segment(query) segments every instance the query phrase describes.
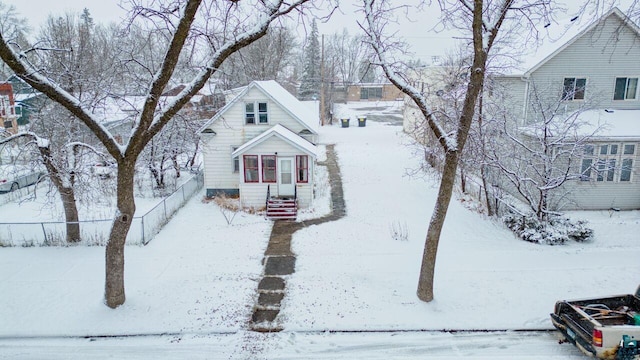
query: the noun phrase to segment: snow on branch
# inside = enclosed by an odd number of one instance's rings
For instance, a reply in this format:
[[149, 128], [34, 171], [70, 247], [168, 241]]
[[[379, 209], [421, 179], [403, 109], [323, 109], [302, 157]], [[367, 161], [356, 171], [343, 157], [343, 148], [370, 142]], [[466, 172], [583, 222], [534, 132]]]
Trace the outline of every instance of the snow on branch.
[[361, 27], [365, 33], [367, 38], [366, 42], [370, 45], [379, 61], [377, 65], [382, 69], [389, 81], [414, 101], [427, 121], [428, 125], [433, 132], [435, 136], [446, 151], [457, 151], [457, 141], [441, 127], [434, 112], [428, 104], [425, 96], [416, 88], [409, 83], [406, 79], [401, 76], [399, 71], [395, 69], [393, 64], [387, 57], [388, 50], [385, 48], [384, 33], [384, 28], [389, 19], [389, 13], [394, 9], [386, 8], [382, 8], [387, 4], [384, 2], [376, 8], [374, 5], [375, 0], [364, 0], [365, 25]]
[[54, 101], [59, 103], [69, 111], [93, 131], [96, 135], [108, 148], [111, 147], [114, 153], [118, 152], [123, 155], [123, 150], [119, 148], [117, 143], [106, 128], [102, 125], [100, 119], [97, 118], [86, 109], [77, 98], [43, 75], [29, 63], [26, 56], [26, 52], [16, 52], [6, 40], [3, 33], [0, 33], [0, 57], [15, 73], [19, 77], [35, 89], [41, 92]]

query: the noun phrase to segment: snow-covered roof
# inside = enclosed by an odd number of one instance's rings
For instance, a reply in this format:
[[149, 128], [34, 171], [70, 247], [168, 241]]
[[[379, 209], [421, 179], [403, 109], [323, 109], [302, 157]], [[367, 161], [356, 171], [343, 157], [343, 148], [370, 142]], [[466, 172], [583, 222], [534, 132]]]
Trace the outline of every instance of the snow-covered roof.
[[625, 24], [640, 36], [640, 27], [632, 21], [621, 11], [616, 6], [596, 21], [588, 23], [581, 23], [581, 17], [577, 16], [561, 20], [544, 26], [546, 34], [538, 45], [533, 49], [522, 56], [520, 64], [508, 71], [505, 75], [528, 75], [543, 65], [557, 54], [565, 49], [611, 16], [616, 16]]
[[584, 135], [595, 133], [594, 138], [599, 138], [626, 141], [624, 140], [637, 141], [640, 139], [640, 110], [619, 110], [597, 109], [583, 112], [579, 114], [579, 118], [584, 125], [580, 128], [580, 132]]
[[199, 130], [204, 130], [217, 120], [221, 118], [226, 111], [241, 99], [253, 88], [258, 88], [269, 98], [280, 106], [283, 110], [287, 112], [297, 121], [314, 134], [317, 134], [319, 125], [319, 115], [313, 112], [309, 106], [301, 102], [274, 80], [266, 81], [253, 81], [248, 86], [241, 88], [242, 90], [229, 102], [211, 119]]
[[296, 134], [282, 125], [281, 124], [277, 124], [241, 146], [232, 153], [232, 157], [239, 156], [255, 146], [274, 136], [275, 136], [281, 139], [304, 152], [317, 158], [317, 147], [312, 143]]

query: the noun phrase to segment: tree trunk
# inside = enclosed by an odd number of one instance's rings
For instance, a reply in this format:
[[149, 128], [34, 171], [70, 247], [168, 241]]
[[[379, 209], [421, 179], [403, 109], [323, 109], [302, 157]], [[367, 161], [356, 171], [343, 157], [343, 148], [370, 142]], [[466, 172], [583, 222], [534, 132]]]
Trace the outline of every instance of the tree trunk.
[[63, 206], [65, 215], [66, 227], [66, 241], [69, 243], [78, 243], [81, 239], [80, 228], [78, 210], [77, 208], [74, 190], [71, 188], [58, 188]]
[[134, 185], [133, 181], [134, 173], [133, 165], [124, 165], [119, 162], [118, 166], [117, 195], [117, 212], [111, 230], [108, 242], [106, 247], [105, 262], [105, 302], [108, 307], [115, 308], [121, 305], [125, 302], [124, 274], [124, 249], [127, 235], [132, 222], [135, 211], [134, 189]]
[[444, 224], [454, 185], [458, 162], [458, 152], [448, 152], [445, 156], [445, 162], [436, 203], [430, 222], [426, 238], [421, 267], [417, 293], [418, 298], [423, 301], [428, 302], [432, 301], [434, 297], [434, 281], [436, 258], [440, 234]]

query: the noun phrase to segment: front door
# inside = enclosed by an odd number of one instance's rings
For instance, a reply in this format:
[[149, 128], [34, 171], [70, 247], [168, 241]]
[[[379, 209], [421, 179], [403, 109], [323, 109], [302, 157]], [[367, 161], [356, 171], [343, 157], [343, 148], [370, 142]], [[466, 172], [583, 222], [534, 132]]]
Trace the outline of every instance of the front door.
[[293, 196], [295, 191], [294, 170], [293, 168], [294, 164], [294, 158], [278, 158], [278, 196]]

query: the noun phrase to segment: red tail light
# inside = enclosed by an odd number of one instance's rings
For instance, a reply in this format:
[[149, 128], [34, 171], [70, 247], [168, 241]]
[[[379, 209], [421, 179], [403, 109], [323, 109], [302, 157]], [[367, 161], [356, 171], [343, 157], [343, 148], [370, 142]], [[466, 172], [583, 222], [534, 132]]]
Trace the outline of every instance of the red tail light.
[[602, 347], [603, 345], [602, 331], [597, 329], [594, 329], [592, 335], [592, 339], [594, 346], [598, 347]]

